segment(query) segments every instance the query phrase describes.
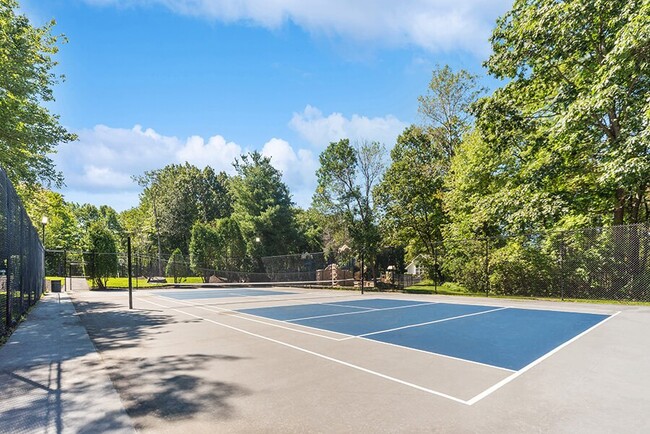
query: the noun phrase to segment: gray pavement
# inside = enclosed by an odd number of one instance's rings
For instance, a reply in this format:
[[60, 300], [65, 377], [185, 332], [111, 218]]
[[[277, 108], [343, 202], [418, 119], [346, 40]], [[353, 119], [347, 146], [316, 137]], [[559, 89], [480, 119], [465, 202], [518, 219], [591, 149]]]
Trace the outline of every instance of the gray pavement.
[[650, 333], [650, 307], [577, 304], [523, 300], [485, 299], [397, 294], [371, 294], [375, 297], [601, 313], [619, 314], [471, 406], [426, 391], [435, 390], [466, 399], [501, 382], [505, 373], [451, 359], [362, 339], [345, 339], [327, 332], [266, 321], [235, 313], [236, 309], [360, 298], [357, 293], [334, 291], [300, 291], [284, 296], [185, 301], [165, 298], [160, 290], [135, 292], [134, 310], [128, 309], [127, 291], [88, 291], [84, 280], [72, 279], [72, 292], [45, 296], [0, 352], [0, 433], [79, 432], [207, 433], [218, 432], [328, 432], [438, 432], [515, 433], [526, 432], [607, 433], [645, 433], [650, 423], [648, 391], [650, 387]]
[[[134, 428], [106, 372], [105, 366], [77, 315], [68, 293], [52, 293], [44, 296], [13, 334], [8, 342], [0, 348], [0, 433], [98, 433], [134, 433]], [[83, 290], [84, 281], [73, 279], [72, 289]]]

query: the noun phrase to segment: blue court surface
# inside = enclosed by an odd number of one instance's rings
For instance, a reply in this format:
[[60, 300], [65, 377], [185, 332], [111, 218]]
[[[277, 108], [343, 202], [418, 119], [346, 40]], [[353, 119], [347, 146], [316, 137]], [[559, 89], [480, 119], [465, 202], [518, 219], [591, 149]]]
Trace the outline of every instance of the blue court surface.
[[218, 298], [239, 297], [262, 296], [270, 296], [294, 294], [293, 292], [288, 292], [247, 288], [237, 288], [233, 289], [217, 289], [194, 291], [158, 291], [154, 294], [178, 300], [188, 300], [201, 299]]
[[568, 341], [606, 319], [609, 315], [462, 304], [436, 303], [386, 299], [368, 299], [340, 302], [245, 309], [237, 311], [244, 313], [339, 333], [355, 337], [365, 338], [515, 371], [523, 368]]

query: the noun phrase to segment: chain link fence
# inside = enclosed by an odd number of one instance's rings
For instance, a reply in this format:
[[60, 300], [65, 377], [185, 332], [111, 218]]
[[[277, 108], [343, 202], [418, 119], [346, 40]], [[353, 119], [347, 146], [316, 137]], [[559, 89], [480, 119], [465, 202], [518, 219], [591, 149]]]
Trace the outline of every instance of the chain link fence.
[[[423, 265], [431, 270], [434, 288], [451, 281], [476, 294], [550, 298], [631, 301], [650, 301], [650, 224], [638, 224], [511, 237], [495, 237], [468, 239], [449, 239], [437, 246], [433, 258], [424, 258]], [[306, 282], [322, 282], [322, 286], [358, 286], [361, 276], [360, 263], [355, 252], [348, 249], [340, 252], [319, 252], [257, 258], [203, 258], [202, 264], [213, 264], [200, 267], [191, 264], [187, 255], [172, 255], [154, 256], [133, 252], [132, 267], [135, 288], [143, 280], [153, 283], [223, 283]], [[97, 288], [96, 277], [110, 278], [127, 277], [127, 253], [77, 252], [47, 251], [46, 268], [58, 276], [63, 266], [65, 275], [95, 277], [92, 286]], [[375, 263], [366, 259], [364, 276], [368, 286], [380, 290], [401, 290], [418, 283], [419, 276], [404, 273], [403, 252], [391, 247], [380, 252]]]
[[639, 224], [593, 228], [507, 238], [499, 237], [476, 239], [450, 240], [439, 246], [435, 266], [441, 270], [441, 280], [460, 284], [472, 292], [496, 295], [625, 301], [650, 301], [650, 225], [646, 223]]
[[[333, 260], [323, 252], [296, 254], [255, 258], [213, 258], [205, 262], [225, 265], [210, 267], [198, 267], [192, 265], [186, 255], [175, 256], [169, 255], [154, 256], [133, 252], [132, 257], [132, 268], [133, 286], [137, 288], [141, 280], [151, 284], [194, 283], [244, 283], [315, 282], [321, 280], [329, 282], [332, 278], [331, 273], [327, 275], [327, 270], [337, 269], [340, 276], [337, 280], [352, 278], [352, 272], [349, 268], [349, 264], [331, 266]], [[87, 278], [91, 287], [95, 289], [101, 287], [98, 280], [103, 278], [110, 288], [114, 278], [128, 278], [128, 258], [126, 252], [109, 253], [54, 250], [47, 250], [45, 263], [49, 275]]]
[[0, 336], [7, 335], [20, 318], [42, 295], [44, 284], [44, 251], [37, 232], [33, 226], [15, 190], [4, 171], [0, 167]]

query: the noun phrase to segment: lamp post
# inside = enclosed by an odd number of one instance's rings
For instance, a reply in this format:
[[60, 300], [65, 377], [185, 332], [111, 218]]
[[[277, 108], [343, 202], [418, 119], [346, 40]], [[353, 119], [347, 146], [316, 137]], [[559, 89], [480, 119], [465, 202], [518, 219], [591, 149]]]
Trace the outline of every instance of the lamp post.
[[41, 222], [42, 226], [42, 244], [44, 248], [45, 246], [45, 226], [47, 225], [49, 220], [47, 216], [42, 216]]

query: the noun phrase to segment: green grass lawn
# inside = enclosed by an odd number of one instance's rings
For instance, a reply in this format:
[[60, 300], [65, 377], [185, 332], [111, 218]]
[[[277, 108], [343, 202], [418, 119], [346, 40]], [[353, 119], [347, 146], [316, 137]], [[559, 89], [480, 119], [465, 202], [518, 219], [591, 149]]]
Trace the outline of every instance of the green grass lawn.
[[[168, 282], [166, 283], [149, 283], [146, 278], [141, 277], [139, 278], [132, 278], [132, 288], [144, 288], [165, 286], [167, 285], [174, 284], [173, 278], [167, 278]], [[122, 289], [128, 288], [128, 277], [121, 277], [119, 278], [109, 278], [107, 282], [107, 288]], [[179, 283], [204, 283], [201, 277], [192, 276], [184, 278], [185, 279]], [[93, 283], [91, 279], [87, 279], [89, 286], [92, 287]]]

